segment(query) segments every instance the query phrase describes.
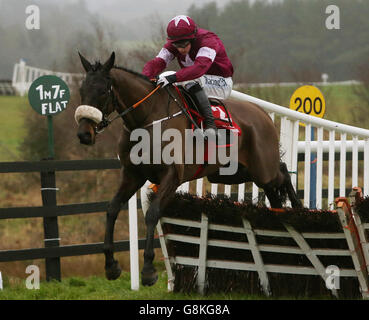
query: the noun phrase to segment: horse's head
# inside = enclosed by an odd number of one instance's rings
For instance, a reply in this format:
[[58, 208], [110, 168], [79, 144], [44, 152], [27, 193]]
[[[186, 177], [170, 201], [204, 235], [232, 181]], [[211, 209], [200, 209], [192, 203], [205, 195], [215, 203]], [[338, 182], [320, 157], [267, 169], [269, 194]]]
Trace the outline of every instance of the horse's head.
[[109, 73], [114, 65], [115, 57], [115, 53], [113, 52], [108, 60], [103, 64], [97, 62], [93, 65], [79, 53], [82, 64], [86, 72], [86, 77], [80, 89], [81, 105], [76, 109], [75, 118], [78, 124], [78, 131], [77, 135], [81, 144], [94, 145], [97, 131], [97, 125], [111, 113], [114, 111], [112, 87], [112, 80]]

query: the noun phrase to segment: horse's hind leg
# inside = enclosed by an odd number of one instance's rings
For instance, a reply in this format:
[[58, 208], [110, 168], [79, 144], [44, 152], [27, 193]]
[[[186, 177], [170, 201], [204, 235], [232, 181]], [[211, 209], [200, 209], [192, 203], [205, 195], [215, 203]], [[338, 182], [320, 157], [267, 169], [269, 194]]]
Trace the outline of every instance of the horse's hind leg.
[[287, 197], [287, 195], [290, 200], [293, 208], [301, 208], [302, 204], [298, 198], [291, 181], [291, 178], [286, 165], [283, 161], [280, 164], [280, 169], [278, 173], [277, 178], [271, 182], [263, 186], [265, 193], [269, 200], [272, 207], [275, 208], [281, 208]]
[[276, 187], [274, 182], [273, 182], [263, 186], [264, 191], [269, 201], [272, 208], [282, 208], [282, 202], [281, 198], [279, 194], [278, 187]]
[[114, 258], [113, 242], [114, 238], [114, 228], [116, 220], [121, 208], [122, 203], [127, 202], [136, 191], [142, 186], [145, 181], [142, 179], [135, 176], [131, 176], [126, 170], [122, 169], [121, 181], [120, 186], [117, 192], [109, 204], [106, 217], [107, 217], [106, 224], [105, 238], [104, 243], [105, 265], [105, 270], [107, 279], [111, 280], [115, 280], [119, 277], [121, 273], [121, 269], [118, 262]]
[[301, 208], [302, 206], [301, 201], [298, 199], [297, 194], [292, 184], [290, 175], [287, 168], [286, 164], [282, 161], [280, 164], [280, 170], [283, 175], [283, 183], [282, 187], [287, 193], [289, 199], [290, 199], [292, 207], [295, 208]]

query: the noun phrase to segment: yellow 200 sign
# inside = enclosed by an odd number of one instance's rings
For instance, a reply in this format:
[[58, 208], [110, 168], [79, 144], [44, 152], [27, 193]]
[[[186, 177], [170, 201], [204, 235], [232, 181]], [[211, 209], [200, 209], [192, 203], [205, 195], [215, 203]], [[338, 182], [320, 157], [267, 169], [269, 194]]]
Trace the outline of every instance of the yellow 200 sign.
[[325, 112], [325, 100], [323, 95], [319, 89], [313, 86], [306, 85], [298, 88], [291, 97], [290, 102], [290, 109], [291, 109], [310, 115], [322, 118]]

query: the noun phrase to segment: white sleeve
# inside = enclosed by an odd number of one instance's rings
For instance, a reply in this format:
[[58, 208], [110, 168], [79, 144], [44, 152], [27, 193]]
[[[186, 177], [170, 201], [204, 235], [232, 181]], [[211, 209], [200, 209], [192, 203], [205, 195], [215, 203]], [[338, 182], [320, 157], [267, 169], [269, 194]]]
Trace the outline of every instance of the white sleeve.
[[196, 58], [199, 57], [206, 57], [210, 59], [211, 59], [212, 63], [215, 59], [216, 55], [216, 51], [213, 49], [209, 47], [201, 47], [198, 52], [196, 56]]
[[162, 48], [159, 53], [156, 57], [163, 59], [165, 62], [167, 66], [171, 60], [172, 61], [174, 59], [174, 55], [167, 49], [166, 48]]

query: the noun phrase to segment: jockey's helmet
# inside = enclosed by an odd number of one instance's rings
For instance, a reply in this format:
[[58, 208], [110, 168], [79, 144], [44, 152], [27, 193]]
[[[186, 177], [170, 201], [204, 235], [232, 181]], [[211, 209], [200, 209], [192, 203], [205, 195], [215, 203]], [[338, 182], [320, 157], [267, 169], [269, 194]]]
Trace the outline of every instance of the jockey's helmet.
[[197, 30], [197, 26], [193, 20], [189, 17], [184, 15], [181, 15], [174, 17], [169, 23], [167, 27], [167, 33], [168, 37], [167, 39], [171, 42], [176, 42], [181, 40], [190, 39], [194, 39], [196, 35]]

